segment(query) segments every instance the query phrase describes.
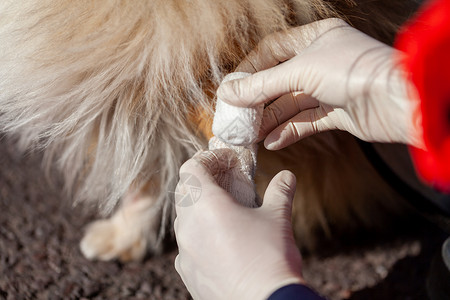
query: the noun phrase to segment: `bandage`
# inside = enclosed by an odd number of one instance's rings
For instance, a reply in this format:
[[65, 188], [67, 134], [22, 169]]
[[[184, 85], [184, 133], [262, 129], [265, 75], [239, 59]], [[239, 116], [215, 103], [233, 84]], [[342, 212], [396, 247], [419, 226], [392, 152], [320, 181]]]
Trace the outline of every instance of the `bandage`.
[[[218, 99], [216, 105], [216, 110], [212, 129], [215, 136], [210, 139], [209, 144], [209, 149], [212, 150], [223, 148], [229, 148], [235, 151], [239, 162], [235, 167], [221, 174], [216, 174], [216, 180], [220, 186], [228, 192], [240, 203], [249, 207], [254, 207], [260, 204], [255, 190], [254, 177], [256, 166], [257, 145], [256, 141], [258, 137], [263, 111], [263, 104], [250, 108], [243, 108], [230, 105]], [[223, 82], [244, 78], [252, 74], [247, 73], [238, 72], [229, 74], [224, 78]]]
[[[212, 129], [214, 135], [219, 139], [225, 143], [238, 146], [247, 146], [255, 143], [258, 137], [263, 112], [264, 104], [262, 104], [252, 107], [247, 108], [234, 106], [227, 103], [218, 98], [217, 100], [215, 114]], [[222, 83], [237, 79], [241, 79], [250, 76], [250, 73], [238, 72], [228, 74], [223, 80]]]

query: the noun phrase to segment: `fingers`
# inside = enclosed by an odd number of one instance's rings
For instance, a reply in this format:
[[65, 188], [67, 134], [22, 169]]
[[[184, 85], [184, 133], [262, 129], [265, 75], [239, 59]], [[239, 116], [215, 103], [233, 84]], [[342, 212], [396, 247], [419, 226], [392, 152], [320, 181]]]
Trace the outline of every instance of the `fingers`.
[[256, 48], [249, 53], [239, 65], [235, 71], [238, 72], [243, 72], [254, 73], [273, 67], [282, 62], [289, 60], [311, 44], [313, 41], [329, 27], [342, 26], [343, 24], [347, 25], [345, 22], [339, 19], [332, 18], [330, 19], [322, 20], [283, 31], [274, 33], [267, 36], [258, 44]]
[[181, 275], [182, 271], [181, 273], [180, 257], [179, 253], [175, 258], [174, 262], [174, 266], [176, 270], [178, 273], [179, 274]]
[[321, 132], [329, 130], [338, 129], [338, 127], [333, 122], [329, 115], [332, 110], [331, 108], [324, 108], [324, 106], [305, 110], [301, 112], [289, 120], [280, 125], [267, 136], [264, 142], [266, 149], [271, 150], [278, 150], [286, 147], [308, 136]]
[[192, 273], [192, 266], [186, 266], [188, 259], [186, 259], [186, 257], [183, 257], [179, 253], [175, 258], [174, 262], [174, 266], [177, 272], [180, 276], [183, 282], [191, 295], [194, 299], [198, 299], [197, 295], [195, 293], [196, 291], [190, 289], [192, 278], [189, 278], [189, 276], [193, 276]]
[[259, 135], [258, 142], [264, 139], [267, 135], [269, 133], [277, 127], [300, 112], [307, 109], [313, 108], [319, 106], [319, 102], [314, 98], [301, 92], [295, 93], [289, 93], [280, 97], [264, 109]]
[[263, 209], [270, 209], [274, 211], [278, 211], [283, 214], [287, 214], [286, 216], [288, 220], [290, 220], [291, 208], [293, 198], [295, 193], [296, 185], [296, 176], [291, 172], [286, 170], [280, 172], [272, 179], [267, 188], [264, 196], [263, 205], [260, 207]]
[[296, 55], [297, 43], [292, 33], [293, 29], [287, 31], [279, 32], [270, 35], [266, 37], [259, 43], [255, 49], [250, 52], [238, 66], [235, 71], [253, 73], [272, 67], [291, 58]]
[[[305, 60], [297, 59], [294, 64], [292, 57], [301, 57], [301, 52], [317, 39], [323, 35], [337, 28], [348, 26], [345, 22], [339, 19], [326, 19], [295, 28], [282, 33], [277, 33], [263, 40], [254, 52], [250, 53], [238, 69], [240, 71], [257, 72], [251, 76], [240, 80], [234, 80], [221, 84], [217, 92], [217, 96], [224, 101], [232, 105], [244, 107], [251, 107], [268, 101], [290, 92], [296, 92], [300, 91], [305, 82], [301, 82], [301, 79], [309, 79], [311, 76], [309, 68], [305, 65], [311, 64], [309, 60]], [[314, 81], [309, 80], [307, 85], [309, 90], [313, 90]]]

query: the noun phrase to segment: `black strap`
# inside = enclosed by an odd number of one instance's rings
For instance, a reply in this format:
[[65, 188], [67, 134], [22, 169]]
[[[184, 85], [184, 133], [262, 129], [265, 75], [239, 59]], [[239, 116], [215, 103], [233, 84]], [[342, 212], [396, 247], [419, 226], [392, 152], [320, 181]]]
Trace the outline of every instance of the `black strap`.
[[374, 148], [373, 144], [366, 142], [356, 138], [359, 145], [366, 157], [384, 181], [389, 185], [409, 203], [422, 215], [429, 220], [436, 224], [449, 234], [450, 232], [450, 215], [413, 188], [400, 178], [382, 158]]

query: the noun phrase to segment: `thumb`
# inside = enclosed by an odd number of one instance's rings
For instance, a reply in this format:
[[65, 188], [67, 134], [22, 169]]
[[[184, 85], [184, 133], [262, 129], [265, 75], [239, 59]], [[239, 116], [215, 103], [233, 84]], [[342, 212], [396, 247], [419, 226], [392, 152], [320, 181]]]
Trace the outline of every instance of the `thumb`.
[[242, 79], [238, 79], [225, 82], [220, 85], [217, 91], [217, 97], [223, 101], [235, 106], [242, 107], [253, 107], [279, 97], [290, 92], [296, 92], [301, 90], [298, 83], [299, 79], [302, 75], [298, 74], [297, 70], [302, 70], [301, 66], [294, 66], [291, 60], [273, 67], [253, 74]]
[[294, 174], [289, 171], [285, 170], [280, 172], [272, 179], [267, 188], [264, 197], [263, 204], [260, 208], [277, 212], [277, 211], [286, 216], [286, 218], [290, 220], [292, 204], [292, 201], [295, 193], [296, 185], [296, 178]]

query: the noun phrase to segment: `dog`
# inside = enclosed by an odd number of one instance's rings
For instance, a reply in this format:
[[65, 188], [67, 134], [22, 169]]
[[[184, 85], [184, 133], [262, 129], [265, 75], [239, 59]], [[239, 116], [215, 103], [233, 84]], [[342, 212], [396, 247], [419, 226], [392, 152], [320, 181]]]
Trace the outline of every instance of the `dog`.
[[[338, 17], [366, 33], [386, 43], [391, 43], [398, 28], [416, 9], [415, 1], [393, 0], [364, 1], [356, 0], [235, 0], [221, 1], [193, 0], [149, 1], [100, 0], [94, 1], [44, 0], [25, 0], [0, 2], [0, 129], [16, 138], [19, 150], [36, 149], [44, 152], [44, 164], [49, 168], [57, 168], [64, 177], [65, 188], [75, 202], [98, 207], [105, 216], [113, 213], [111, 217], [96, 221], [89, 225], [80, 245], [83, 253], [89, 259], [112, 260], [141, 260], [147, 252], [158, 254], [162, 249], [162, 240], [170, 229], [174, 216], [173, 193], [180, 165], [197, 151], [207, 147], [213, 115], [215, 91], [224, 75], [233, 71], [251, 50], [268, 35], [325, 18]], [[314, 250], [320, 240], [332, 237], [341, 232], [385, 227], [387, 216], [405, 213], [405, 206], [398, 194], [379, 175], [364, 155], [354, 138], [343, 132], [330, 132], [311, 137], [281, 151], [270, 152], [260, 147], [256, 183], [261, 196], [271, 177], [279, 170], [289, 168], [298, 176], [298, 189], [294, 202], [293, 220], [296, 237], [302, 248]]]

